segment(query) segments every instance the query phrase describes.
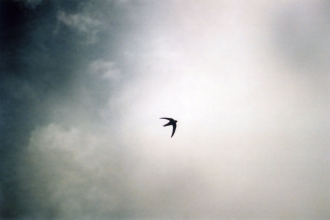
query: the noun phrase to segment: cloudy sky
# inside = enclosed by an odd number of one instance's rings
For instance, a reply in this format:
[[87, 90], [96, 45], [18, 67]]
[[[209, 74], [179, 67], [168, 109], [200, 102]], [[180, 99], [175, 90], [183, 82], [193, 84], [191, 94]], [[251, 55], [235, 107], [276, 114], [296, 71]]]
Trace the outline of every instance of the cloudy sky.
[[[326, 1], [294, 0], [290, 1], [168, 0], [161, 1], [143, 0], [2, 0], [0, 4], [0, 134], [0, 219], [279, 219], [330, 219], [330, 63], [330, 4]], [[167, 122], [159, 117], [171, 117], [179, 121], [175, 135], [171, 138], [171, 128], [161, 126]]]

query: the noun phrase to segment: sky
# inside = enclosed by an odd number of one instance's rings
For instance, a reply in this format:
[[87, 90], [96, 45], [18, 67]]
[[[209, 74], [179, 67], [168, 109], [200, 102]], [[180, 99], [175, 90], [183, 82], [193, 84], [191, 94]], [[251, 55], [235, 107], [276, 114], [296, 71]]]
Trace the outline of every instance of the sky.
[[[150, 0], [2, 0], [0, 4], [0, 78], [0, 219], [330, 219], [330, 89], [329, 61], [330, 55], [330, 5], [328, 1], [314, 0], [271, 1], [181, 0], [154, 1]], [[171, 128], [162, 126], [168, 122], [160, 117], [170, 117], [178, 121], [175, 135], [171, 138]]]

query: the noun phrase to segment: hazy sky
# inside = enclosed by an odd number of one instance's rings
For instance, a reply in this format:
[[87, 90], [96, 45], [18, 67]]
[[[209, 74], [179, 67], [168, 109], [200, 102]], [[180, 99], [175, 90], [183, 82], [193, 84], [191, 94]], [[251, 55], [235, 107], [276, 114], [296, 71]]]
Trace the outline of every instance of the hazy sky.
[[[166, 0], [162, 1], [142, 0], [2, 0], [0, 4], [1, 45], [0, 52], [0, 219], [37, 219], [330, 219], [330, 63], [330, 2], [318, 0], [237, 1], [217, 0]], [[171, 138], [171, 128], [161, 126], [167, 122], [159, 117], [171, 117], [179, 121], [175, 135]]]

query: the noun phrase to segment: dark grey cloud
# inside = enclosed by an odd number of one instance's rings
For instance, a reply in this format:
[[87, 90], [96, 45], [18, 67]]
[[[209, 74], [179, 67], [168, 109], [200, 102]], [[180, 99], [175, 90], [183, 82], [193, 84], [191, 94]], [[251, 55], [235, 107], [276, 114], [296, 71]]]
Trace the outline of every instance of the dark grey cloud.
[[[7, 218], [27, 216], [35, 212], [29, 202], [35, 202], [34, 207], [43, 207], [46, 211], [45, 217], [56, 217], [56, 208], [45, 205], [42, 201], [49, 199], [47, 192], [40, 198], [34, 199], [29, 195], [29, 190], [22, 187], [22, 182], [17, 173], [19, 156], [29, 142], [30, 134], [36, 126], [41, 126], [54, 121], [65, 125], [79, 123], [70, 119], [72, 109], [87, 120], [98, 120], [97, 106], [103, 106], [108, 98], [111, 88], [108, 81], [113, 79], [96, 77], [90, 73], [90, 62], [101, 59], [110, 60], [121, 66], [120, 53], [119, 42], [127, 27], [122, 24], [120, 19], [124, 10], [118, 9], [116, 1], [99, 1], [95, 2], [83, 1], [1, 1], [0, 5], [1, 15], [1, 81], [1, 143], [0, 163], [1, 170], [0, 183], [1, 197], [0, 212], [1, 218]], [[111, 19], [104, 20], [109, 14]], [[33, 172], [31, 169], [26, 172]], [[67, 103], [72, 103], [69, 107]]]

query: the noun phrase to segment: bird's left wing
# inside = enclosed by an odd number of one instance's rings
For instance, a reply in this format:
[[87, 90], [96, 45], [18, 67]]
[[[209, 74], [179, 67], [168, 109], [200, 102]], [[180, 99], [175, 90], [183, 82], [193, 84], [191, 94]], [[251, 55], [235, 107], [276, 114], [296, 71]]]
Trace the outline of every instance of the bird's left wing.
[[172, 138], [175, 132], [176, 128], [176, 124], [171, 125], [173, 126], [173, 129], [171, 137]]

